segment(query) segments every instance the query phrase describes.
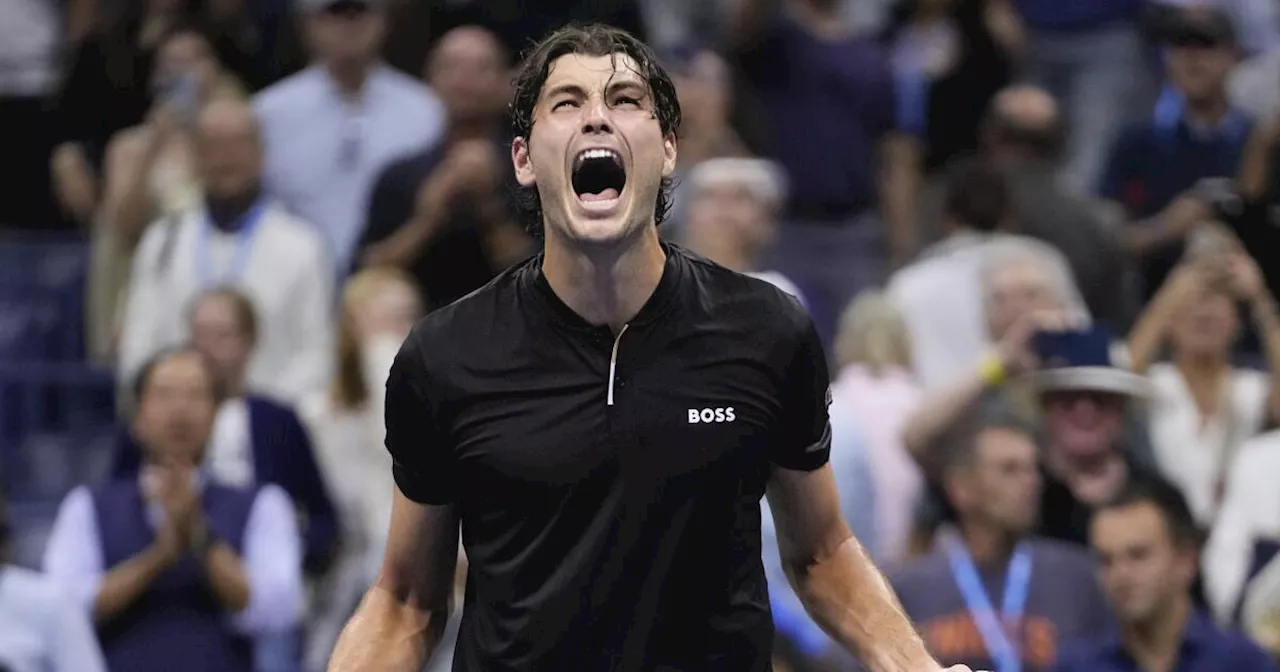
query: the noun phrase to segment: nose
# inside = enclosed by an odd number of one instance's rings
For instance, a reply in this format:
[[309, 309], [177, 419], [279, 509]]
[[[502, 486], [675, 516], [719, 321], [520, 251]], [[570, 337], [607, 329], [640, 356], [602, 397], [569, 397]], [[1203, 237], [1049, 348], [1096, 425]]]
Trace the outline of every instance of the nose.
[[583, 121], [582, 134], [612, 133], [608, 107], [602, 97], [592, 96], [584, 106], [582, 111]]

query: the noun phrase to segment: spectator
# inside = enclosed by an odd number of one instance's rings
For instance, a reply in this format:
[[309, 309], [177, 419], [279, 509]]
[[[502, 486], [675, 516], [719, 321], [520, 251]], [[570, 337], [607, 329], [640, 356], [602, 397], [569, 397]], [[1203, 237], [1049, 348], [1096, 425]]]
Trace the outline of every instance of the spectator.
[[1165, 32], [1168, 84], [1149, 120], [1125, 131], [1114, 144], [1101, 185], [1102, 196], [1120, 204], [1134, 222], [1126, 235], [1126, 246], [1141, 264], [1143, 297], [1150, 300], [1181, 257], [1187, 232], [1212, 215], [1208, 204], [1193, 190], [1203, 178], [1227, 178], [1235, 174], [1253, 122], [1230, 106], [1225, 82], [1236, 60], [1236, 37], [1229, 18], [1219, 10], [1201, 5], [1178, 9]]
[[1245, 251], [1258, 262], [1271, 293], [1280, 297], [1280, 226], [1276, 225], [1280, 201], [1280, 191], [1277, 187], [1275, 167], [1280, 154], [1280, 109], [1255, 127], [1245, 145], [1244, 154], [1235, 185], [1235, 196], [1228, 205], [1239, 205], [1239, 211], [1219, 213], [1237, 236]]
[[958, 157], [970, 154], [978, 149], [980, 123], [995, 93], [1010, 83], [1014, 67], [1026, 48], [1022, 26], [1009, 2], [1002, 0], [913, 0], [900, 3], [888, 29], [892, 60], [901, 90], [899, 105], [910, 108], [901, 113], [921, 115], [917, 122], [923, 126], [924, 150], [922, 165], [927, 173], [933, 174]]
[[[973, 367], [989, 344], [992, 327], [983, 320], [1000, 319], [1006, 305], [1026, 288], [1035, 293], [1046, 289], [1041, 298], [1078, 304], [1068, 266], [1055, 249], [1029, 241], [1008, 244], [1037, 248], [1022, 264], [1012, 263], [991, 276], [990, 293], [984, 293], [982, 271], [992, 255], [1013, 238], [998, 233], [1009, 227], [1013, 214], [1006, 181], [1001, 174], [985, 162], [974, 160], [956, 165], [948, 187], [943, 212], [944, 240], [923, 251], [917, 260], [892, 276], [887, 291], [903, 312], [912, 337], [914, 367], [918, 381], [927, 389], [950, 382]], [[1034, 277], [1019, 280], [1019, 271], [1028, 269]], [[984, 306], [984, 297], [991, 299], [990, 314]]]
[[286, 494], [272, 485], [252, 491], [224, 486], [201, 476], [198, 467], [203, 461], [218, 402], [213, 374], [193, 350], [164, 351], [142, 369], [138, 377], [135, 431], [144, 448], [145, 464], [140, 474], [91, 490], [81, 485], [63, 500], [45, 552], [45, 569], [93, 616], [109, 667], [121, 671], [175, 670], [230, 672], [253, 669], [253, 638], [286, 631], [297, 623], [302, 607], [301, 546], [291, 505]]
[[[682, 185], [691, 171], [704, 161], [717, 158], [744, 157], [748, 155], [745, 145], [732, 126], [730, 117], [734, 106], [730, 68], [721, 56], [708, 49], [673, 49], [666, 66], [673, 79], [682, 113], [675, 182]], [[674, 193], [668, 228], [679, 229], [685, 219], [687, 208], [686, 189], [677, 189]]]
[[948, 496], [958, 512], [957, 531], [942, 538], [936, 551], [896, 572], [891, 579], [905, 610], [918, 626], [931, 651], [944, 664], [966, 664], [976, 669], [1045, 671], [1055, 663], [1061, 643], [1102, 630], [1108, 620], [1107, 607], [1094, 579], [1091, 559], [1083, 549], [1032, 536], [1037, 524], [1042, 491], [1036, 446], [1030, 430], [1013, 420], [994, 418], [974, 418], [952, 447], [944, 479]]
[[690, 250], [726, 267], [769, 282], [806, 304], [805, 297], [796, 285], [781, 273], [761, 268], [761, 264], [776, 235], [776, 220], [786, 196], [785, 177], [777, 165], [762, 159], [721, 158], [708, 160], [693, 169], [686, 187], [689, 200], [687, 218], [681, 229], [681, 239]]
[[196, 160], [204, 190], [202, 206], [179, 218], [157, 222], [147, 230], [132, 266], [118, 373], [121, 382], [129, 380], [150, 353], [185, 340], [184, 312], [200, 292], [216, 286], [234, 286], [251, 297], [261, 316], [261, 336], [248, 370], [247, 385], [256, 392], [290, 403], [325, 385], [331, 371], [333, 275], [323, 242], [310, 224], [293, 217], [260, 190], [261, 150], [258, 129], [250, 109], [240, 102], [218, 101], [205, 107], [196, 123]]
[[[88, 326], [91, 351], [99, 361], [113, 362], [122, 319], [124, 294], [137, 245], [148, 224], [158, 219], [178, 218], [198, 207], [201, 197], [194, 147], [193, 126], [200, 107], [213, 100], [244, 98], [239, 83], [222, 69], [206, 39], [189, 27], [176, 26], [158, 42], [156, 61], [150, 79], [155, 102], [143, 124], [125, 129], [113, 135], [106, 151], [101, 201], [90, 204], [62, 203], [65, 210], [76, 211], [93, 232], [92, 259], [89, 280]], [[88, 160], [77, 156], [83, 145], [71, 144], [58, 150], [71, 156], [59, 156], [54, 174], [62, 192], [74, 198], [77, 183], [96, 184], [98, 177], [88, 172]]]
[[1057, 672], [1137, 672], [1141, 670], [1238, 670], [1242, 672], [1273, 672], [1277, 667], [1262, 651], [1239, 634], [1221, 631], [1205, 616], [1195, 611], [1190, 590], [1197, 564], [1198, 534], [1188, 506], [1174, 487], [1150, 484], [1125, 490], [1098, 510], [1090, 526], [1090, 542], [1100, 563], [1099, 576], [1119, 623], [1118, 631], [1065, 654]]
[[[304, 545], [304, 566], [312, 574], [322, 573], [332, 560], [338, 538], [338, 517], [306, 430], [292, 408], [255, 393], [246, 380], [246, 371], [259, 336], [259, 318], [249, 297], [233, 289], [223, 288], [206, 291], [196, 297], [189, 309], [189, 325], [192, 347], [206, 358], [222, 396], [203, 466], [218, 483], [242, 489], [268, 483], [281, 487], [300, 510]], [[123, 478], [136, 474], [141, 467], [144, 451], [127, 429], [120, 434], [114, 468], [115, 477]]]
[[967, 413], [975, 409], [1013, 413], [1043, 429], [1043, 488], [1041, 535], [1070, 542], [1084, 543], [1090, 509], [1131, 481], [1158, 480], [1142, 428], [1125, 427], [1135, 419], [1129, 401], [1149, 396], [1147, 380], [1113, 364], [1110, 332], [1098, 327], [1082, 327], [1078, 318], [1049, 305], [1037, 311], [1020, 310], [1020, 317], [1004, 329], [1000, 345], [984, 358], [976, 373], [928, 397], [905, 426], [904, 441], [934, 483], [940, 482], [938, 461], [944, 457], [948, 434]]
[[400, 157], [435, 145], [442, 133], [445, 113], [437, 97], [427, 88], [382, 63], [378, 57], [386, 28], [384, 0], [303, 0], [300, 8], [305, 14], [305, 29], [314, 64], [265, 90], [253, 102], [261, 122], [266, 150], [265, 189], [296, 215], [319, 227], [337, 271], [342, 275], [351, 267], [374, 180], [389, 163]]
[[443, 142], [391, 163], [377, 175], [368, 204], [365, 229], [359, 240], [361, 266], [391, 265], [411, 272], [433, 308], [444, 306], [484, 285], [498, 272], [530, 251], [529, 243], [501, 190], [514, 176], [507, 166], [510, 140], [502, 115], [509, 96], [509, 56], [491, 32], [471, 25], [447, 33], [433, 51], [426, 65], [426, 78], [443, 102], [448, 119]]
[[921, 393], [911, 374], [911, 338], [901, 314], [885, 294], [865, 289], [846, 309], [842, 316], [835, 346], [838, 369], [832, 388], [832, 402], [828, 412], [833, 416], [849, 416], [849, 424], [859, 427], [867, 440], [867, 461], [872, 475], [876, 515], [875, 536], [868, 540], [880, 551], [878, 562], [889, 565], [905, 560], [908, 553], [913, 514], [922, 493], [923, 478], [919, 468], [904, 447], [902, 439], [905, 420], [918, 406]]
[[1064, 187], [1057, 174], [1063, 129], [1057, 103], [1044, 90], [1028, 86], [1015, 86], [1000, 92], [995, 98], [981, 129], [983, 153], [1005, 175], [1016, 215], [1012, 230], [1050, 244], [1059, 250], [1067, 260], [1087, 307], [1094, 318], [1119, 330], [1128, 330], [1137, 310], [1137, 288], [1123, 244], [1118, 218], [1108, 216], [1102, 203]]
[[1276, 488], [1275, 475], [1280, 472], [1280, 430], [1273, 430], [1242, 442], [1226, 480], [1224, 496], [1208, 538], [1203, 557], [1205, 597], [1216, 621], [1223, 626], [1242, 626], [1271, 651], [1278, 652], [1274, 620], [1280, 601], [1277, 597], [1276, 587], [1280, 555], [1280, 488]]
[[1144, 5], [1143, 0], [1079, 0], [1071, 2], [1056, 0], [1009, 0], [1027, 27], [1028, 39], [1025, 66], [1032, 81], [1046, 89], [1064, 105], [1067, 125], [1065, 178], [1069, 187], [1086, 192], [1095, 182], [1104, 162], [1107, 147], [1123, 127], [1137, 116], [1149, 94], [1146, 53], [1138, 24]]
[[[1280, 320], [1275, 299], [1268, 292], [1257, 264], [1229, 240], [1224, 246], [1209, 242], [1212, 248], [1198, 254], [1176, 269], [1140, 318], [1129, 339], [1132, 370], [1149, 375], [1155, 391], [1150, 408], [1151, 435], [1158, 465], [1165, 476], [1180, 488], [1199, 524], [1212, 525], [1225, 491], [1227, 477], [1240, 445], [1280, 419], [1280, 375]], [[1237, 305], [1245, 304], [1267, 343], [1269, 373], [1231, 365], [1232, 346], [1240, 332]], [[1166, 363], [1156, 361], [1167, 343], [1173, 359]]]
[[820, 335], [830, 344], [840, 309], [862, 289], [882, 282], [890, 267], [905, 262], [913, 247], [914, 210], [919, 177], [919, 150], [896, 112], [894, 78], [887, 55], [872, 38], [854, 33], [841, 11], [842, 0], [788, 0], [784, 3], [750, 0], [738, 3], [727, 25], [731, 50], [761, 104], [769, 145], [767, 153], [786, 169], [791, 187], [771, 266], [796, 282], [807, 297]]
[[69, 602], [55, 583], [37, 573], [9, 564], [9, 538], [11, 531], [3, 496], [0, 492], [0, 669], [10, 672], [106, 672], [105, 662], [87, 615], [76, 605]]

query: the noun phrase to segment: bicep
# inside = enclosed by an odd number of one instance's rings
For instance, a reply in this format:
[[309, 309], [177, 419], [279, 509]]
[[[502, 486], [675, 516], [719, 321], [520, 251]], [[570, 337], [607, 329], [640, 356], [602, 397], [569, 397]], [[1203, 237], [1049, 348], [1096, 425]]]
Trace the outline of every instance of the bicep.
[[829, 464], [811, 471], [800, 471], [777, 467], [773, 469], [767, 492], [769, 508], [772, 512], [781, 554], [784, 565], [807, 565], [831, 554], [850, 537], [851, 533], [841, 514], [839, 496], [833, 471]]
[[420, 611], [440, 611], [447, 608], [453, 589], [458, 556], [458, 519], [453, 505], [419, 504], [395, 489], [389, 534], [381, 572], [377, 582], [378, 586], [392, 595], [396, 601]]

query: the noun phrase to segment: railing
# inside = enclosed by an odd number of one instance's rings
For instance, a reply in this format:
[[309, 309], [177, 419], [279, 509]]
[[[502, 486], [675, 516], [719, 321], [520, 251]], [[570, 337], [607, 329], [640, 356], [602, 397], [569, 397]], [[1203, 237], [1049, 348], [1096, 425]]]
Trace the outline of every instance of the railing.
[[100, 481], [108, 467], [114, 418], [114, 377], [111, 371], [87, 364], [84, 354], [85, 285], [89, 256], [88, 242], [81, 236], [64, 234], [0, 233], [0, 484], [4, 489], [17, 535], [15, 549], [19, 562], [30, 564], [38, 560], [44, 534], [60, 498], [76, 484]]

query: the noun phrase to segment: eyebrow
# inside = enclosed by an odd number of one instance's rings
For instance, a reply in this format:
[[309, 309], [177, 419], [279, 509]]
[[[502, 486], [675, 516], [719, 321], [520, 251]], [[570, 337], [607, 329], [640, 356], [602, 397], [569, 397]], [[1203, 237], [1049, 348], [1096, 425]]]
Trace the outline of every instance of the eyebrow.
[[[565, 83], [553, 87], [545, 93], [545, 99], [550, 99], [564, 95], [572, 95], [576, 97], [586, 97], [586, 91], [581, 85], [570, 83]], [[612, 82], [607, 86], [606, 95], [615, 94], [621, 90], [637, 90], [643, 92], [647, 97], [649, 88], [640, 82], [629, 78]]]

